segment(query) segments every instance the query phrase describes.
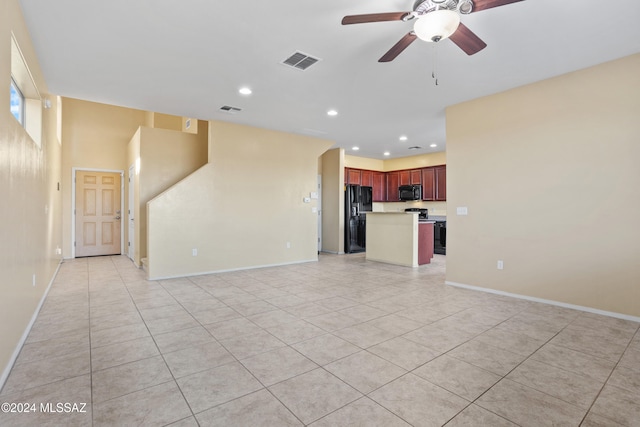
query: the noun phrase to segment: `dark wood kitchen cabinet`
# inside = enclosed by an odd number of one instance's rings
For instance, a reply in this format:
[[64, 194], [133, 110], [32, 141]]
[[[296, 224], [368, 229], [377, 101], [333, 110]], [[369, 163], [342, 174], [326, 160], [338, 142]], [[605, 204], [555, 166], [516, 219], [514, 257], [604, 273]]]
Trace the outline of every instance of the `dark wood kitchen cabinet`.
[[419, 223], [418, 240], [418, 264], [421, 265], [430, 263], [434, 255], [434, 224], [430, 222], [426, 223]]
[[411, 170], [410, 173], [410, 184], [413, 185], [418, 185], [422, 184], [422, 171], [421, 169], [417, 169], [415, 170]]
[[411, 183], [411, 171], [407, 170], [401, 170], [403, 171], [398, 171], [399, 180], [398, 184], [401, 185], [410, 185]]
[[430, 167], [422, 169], [422, 200], [427, 201], [446, 201], [446, 165], [442, 165], [440, 166]]
[[446, 165], [444, 165], [435, 167], [435, 201], [447, 201], [446, 192]]
[[367, 170], [361, 170], [361, 183], [360, 185], [364, 186], [373, 187], [373, 171]]
[[388, 202], [392, 202], [399, 201], [398, 187], [399, 187], [400, 172], [394, 171], [396, 172], [390, 172], [386, 173], [386, 178], [387, 200]]
[[414, 170], [404, 170], [398, 171], [399, 175], [399, 185], [418, 185], [422, 183], [421, 169], [416, 169]]
[[346, 168], [345, 169], [345, 184], [348, 184], [361, 185], [361, 173], [362, 171], [358, 169]]
[[435, 168], [430, 167], [422, 169], [422, 200], [427, 201], [431, 201], [435, 200]]
[[386, 174], [383, 172], [373, 172], [372, 175], [373, 185], [372, 183], [373, 191], [373, 202], [387, 202]]
[[398, 188], [401, 185], [422, 185], [422, 200], [427, 201], [446, 201], [446, 165], [416, 169], [385, 172], [352, 168], [344, 168], [345, 180], [345, 184], [368, 186], [373, 187], [373, 202], [394, 202], [399, 201]]

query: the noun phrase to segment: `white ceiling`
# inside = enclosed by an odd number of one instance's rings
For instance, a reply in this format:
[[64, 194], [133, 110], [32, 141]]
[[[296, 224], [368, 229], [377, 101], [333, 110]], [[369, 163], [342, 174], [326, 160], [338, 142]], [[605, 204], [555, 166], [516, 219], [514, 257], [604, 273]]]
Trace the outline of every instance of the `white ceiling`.
[[[333, 140], [350, 154], [381, 159], [387, 150], [392, 158], [445, 150], [445, 110], [447, 106], [640, 52], [640, 2], [636, 0], [528, 0], [463, 16], [462, 21], [489, 45], [475, 56], [467, 56], [448, 39], [435, 45], [417, 40], [391, 63], [377, 63], [378, 59], [413, 27], [411, 22], [384, 22], [343, 26], [339, 23], [344, 15], [412, 10], [414, 0], [277, 0], [246, 2], [235, 0], [19, 0], [50, 92], [63, 96], [183, 116], [228, 121]], [[322, 59], [304, 72], [280, 64], [296, 50]], [[218, 110], [225, 104], [243, 109], [234, 115]], [[238, 88], [248, 86], [254, 91], [251, 96], [239, 95]], [[431, 76], [435, 57], [439, 86]], [[335, 108], [340, 115], [330, 118], [325, 112]], [[352, 146], [360, 146], [359, 152], [350, 151]], [[400, 135], [407, 135], [407, 141], [399, 141]], [[410, 145], [424, 148], [410, 151]]]

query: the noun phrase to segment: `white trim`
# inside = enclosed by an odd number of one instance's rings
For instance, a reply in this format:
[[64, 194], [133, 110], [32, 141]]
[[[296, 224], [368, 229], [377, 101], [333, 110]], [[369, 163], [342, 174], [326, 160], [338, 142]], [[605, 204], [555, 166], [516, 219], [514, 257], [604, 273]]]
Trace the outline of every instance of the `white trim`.
[[[75, 259], [75, 240], [76, 218], [75, 213], [76, 203], [76, 171], [82, 171], [102, 172], [111, 173], [119, 173], [121, 178], [121, 212], [124, 207], [124, 170], [99, 169], [91, 168], [86, 168], [72, 167], [72, 173], [71, 182], [72, 186], [71, 201], [71, 255], [71, 259]], [[124, 252], [124, 228], [121, 220], [121, 256]]]
[[127, 184], [127, 219], [126, 223], [127, 239], [127, 245], [125, 248], [127, 253], [127, 257], [139, 268], [135, 261], [135, 227], [136, 225], [134, 217], [133, 228], [133, 235], [131, 232], [132, 217], [135, 211], [135, 188], [135, 162], [128, 167]]
[[168, 276], [154, 277], [156, 278], [147, 277], [147, 280], [152, 281], [172, 279], [178, 278], [198, 276], [221, 273], [230, 272], [250, 270], [263, 268], [283, 266], [299, 264], [307, 263], [312, 262], [318, 262], [318, 258], [315, 259], [305, 260], [283, 263], [271, 264], [252, 266], [235, 268], [231, 269], [216, 270], [207, 272], [189, 273], [180, 275]]
[[636, 322], [640, 322], [640, 317], [634, 316], [587, 307], [550, 300], [534, 297], [506, 292], [488, 288], [486, 288], [449, 281], [445, 281], [446, 285], [472, 290], [490, 293], [498, 295], [511, 297], [519, 299], [552, 305], [586, 312], [622, 319]]
[[58, 264], [58, 265], [37, 307], [32, 316], [30, 321], [22, 335], [13, 353], [0, 377], [0, 391], [4, 386], [6, 381], [18, 357], [21, 350], [24, 345], [29, 334], [38, 316], [43, 304], [63, 262], [62, 259]]

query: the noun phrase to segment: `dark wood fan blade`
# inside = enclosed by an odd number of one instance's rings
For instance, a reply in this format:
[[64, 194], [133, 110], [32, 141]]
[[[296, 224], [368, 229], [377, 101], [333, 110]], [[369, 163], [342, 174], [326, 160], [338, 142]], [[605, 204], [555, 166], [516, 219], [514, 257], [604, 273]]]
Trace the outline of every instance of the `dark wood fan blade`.
[[414, 32], [409, 32], [401, 39], [388, 51], [377, 61], [380, 62], [389, 62], [393, 60], [413, 42], [417, 37]]
[[474, 12], [480, 11], [506, 5], [524, 0], [474, 0], [473, 3], [474, 4], [473, 11]]
[[355, 15], [345, 16], [342, 20], [342, 25], [354, 24], [374, 22], [394, 21], [401, 20], [403, 16], [407, 15], [408, 12], [392, 12], [388, 13], [383, 13], [369, 14]]
[[469, 55], [473, 55], [483, 49], [488, 45], [483, 41], [474, 33], [467, 27], [464, 24], [460, 23], [458, 28], [449, 38], [460, 48]]

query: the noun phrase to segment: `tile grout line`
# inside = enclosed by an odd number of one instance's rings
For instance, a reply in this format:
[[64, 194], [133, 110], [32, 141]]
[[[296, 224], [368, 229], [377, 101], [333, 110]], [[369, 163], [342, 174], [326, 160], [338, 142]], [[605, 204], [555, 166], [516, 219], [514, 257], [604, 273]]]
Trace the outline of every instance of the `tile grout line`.
[[[602, 386], [599, 390], [581, 421], [580, 426], [586, 419], [594, 405], [609, 381], [611, 377], [619, 365], [624, 355], [629, 349], [632, 343], [636, 336], [640, 336], [640, 329], [636, 329], [636, 331], [629, 341], [625, 349], [621, 354], [618, 360], [613, 368], [607, 377]], [[611, 419], [603, 415], [598, 415], [608, 419]], [[610, 420], [615, 422], [615, 420]]]

